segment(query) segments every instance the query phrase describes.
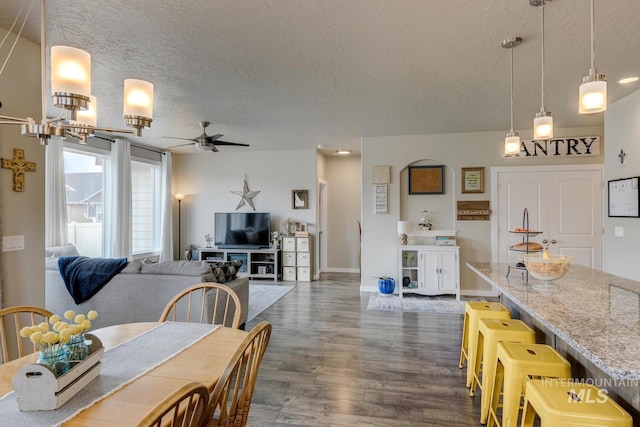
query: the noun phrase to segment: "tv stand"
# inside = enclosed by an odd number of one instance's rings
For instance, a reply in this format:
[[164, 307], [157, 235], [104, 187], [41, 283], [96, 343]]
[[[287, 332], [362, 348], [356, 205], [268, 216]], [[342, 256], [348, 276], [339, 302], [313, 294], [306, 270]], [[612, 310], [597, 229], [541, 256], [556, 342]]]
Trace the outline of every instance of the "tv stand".
[[276, 282], [281, 279], [281, 251], [278, 249], [271, 249], [267, 248], [261, 249], [239, 248], [240, 249], [222, 248], [199, 248], [199, 260], [211, 263], [225, 262], [239, 260], [244, 261], [238, 272], [238, 277], [247, 277], [251, 280], [272, 280]]

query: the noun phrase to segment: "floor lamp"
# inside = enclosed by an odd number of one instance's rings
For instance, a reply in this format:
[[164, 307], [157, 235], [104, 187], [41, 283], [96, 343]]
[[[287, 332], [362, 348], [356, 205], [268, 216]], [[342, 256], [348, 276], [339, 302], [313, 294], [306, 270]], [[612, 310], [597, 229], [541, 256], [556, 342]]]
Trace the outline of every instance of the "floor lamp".
[[182, 252], [181, 247], [181, 202], [186, 196], [187, 195], [181, 193], [177, 193], [173, 196], [178, 202], [178, 248], [179, 246], [178, 258], [180, 261]]

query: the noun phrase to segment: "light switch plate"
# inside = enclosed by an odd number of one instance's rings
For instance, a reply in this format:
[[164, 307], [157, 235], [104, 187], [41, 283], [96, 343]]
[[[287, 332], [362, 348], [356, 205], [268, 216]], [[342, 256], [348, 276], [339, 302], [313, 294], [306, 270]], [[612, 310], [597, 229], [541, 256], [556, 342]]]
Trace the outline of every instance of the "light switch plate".
[[17, 236], [3, 236], [3, 252], [16, 251], [25, 249], [25, 242], [24, 235], [19, 235]]
[[624, 237], [624, 228], [622, 227], [616, 226], [614, 229], [614, 233], [615, 237]]

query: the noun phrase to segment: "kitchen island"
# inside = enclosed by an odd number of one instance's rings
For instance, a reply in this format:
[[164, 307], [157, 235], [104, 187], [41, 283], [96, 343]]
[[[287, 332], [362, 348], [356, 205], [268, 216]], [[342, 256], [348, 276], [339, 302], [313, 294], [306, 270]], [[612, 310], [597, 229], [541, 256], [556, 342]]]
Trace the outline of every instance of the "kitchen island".
[[520, 318], [534, 328], [537, 340], [553, 346], [572, 363], [572, 377], [587, 380], [605, 390], [633, 416], [635, 425], [640, 425], [640, 283], [579, 265], [572, 265], [564, 278], [554, 281], [555, 289], [547, 292], [535, 291], [532, 286], [539, 281], [531, 277], [525, 283], [525, 275], [512, 272], [507, 278], [508, 264], [496, 263], [468, 262], [467, 266], [499, 291], [501, 300], [511, 311], [514, 318]]

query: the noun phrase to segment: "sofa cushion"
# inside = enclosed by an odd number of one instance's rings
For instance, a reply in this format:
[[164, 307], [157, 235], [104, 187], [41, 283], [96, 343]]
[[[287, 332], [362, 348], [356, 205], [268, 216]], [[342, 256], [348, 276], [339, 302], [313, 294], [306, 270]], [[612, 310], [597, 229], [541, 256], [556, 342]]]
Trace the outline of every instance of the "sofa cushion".
[[80, 255], [75, 246], [71, 243], [59, 246], [45, 248], [45, 256], [48, 257], [77, 256]]
[[212, 272], [214, 277], [214, 281], [220, 283], [226, 283], [231, 281], [235, 279], [238, 272], [242, 264], [242, 260], [238, 260], [234, 261], [215, 263], [210, 263]]
[[140, 260], [136, 259], [127, 264], [127, 265], [124, 269], [119, 272], [122, 274], [137, 274], [141, 273], [142, 262]]
[[165, 261], [167, 262], [151, 263], [142, 263], [140, 272], [143, 274], [158, 274], [173, 275], [196, 276], [202, 276], [211, 273], [209, 265], [205, 262], [177, 261]]

